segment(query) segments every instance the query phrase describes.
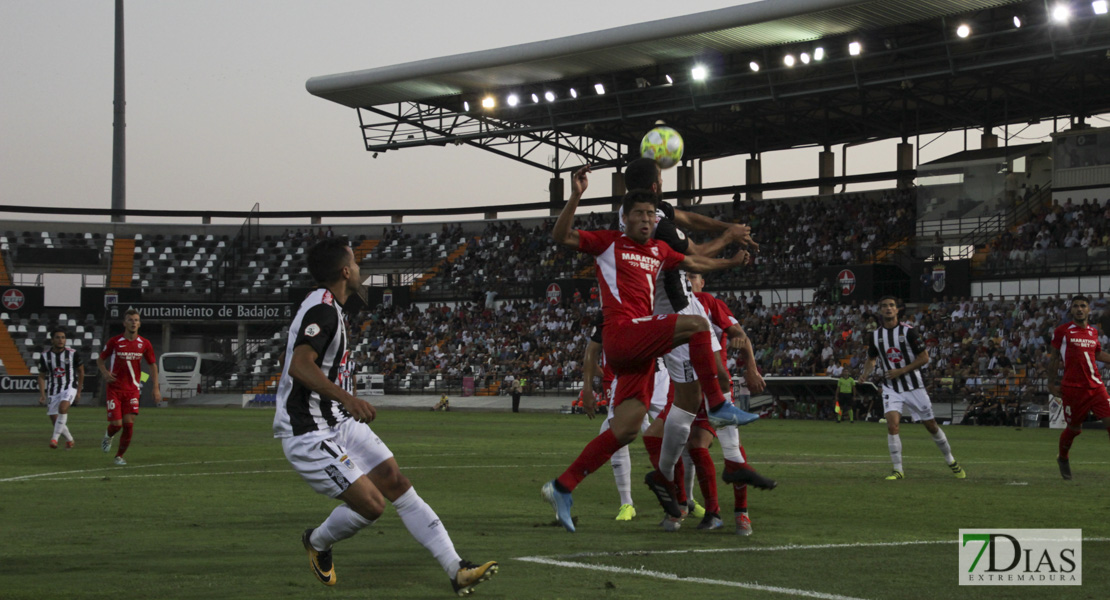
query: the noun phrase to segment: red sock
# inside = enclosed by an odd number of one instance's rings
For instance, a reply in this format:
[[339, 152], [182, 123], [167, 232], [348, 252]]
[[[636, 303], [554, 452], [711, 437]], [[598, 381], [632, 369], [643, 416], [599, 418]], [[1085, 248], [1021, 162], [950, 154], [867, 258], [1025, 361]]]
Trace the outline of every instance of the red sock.
[[685, 489], [685, 471], [684, 462], [680, 457], [675, 466], [674, 473], [675, 475], [674, 482], [677, 492], [675, 497], [676, 501], [680, 506], [680, 508], [685, 506], [689, 499]]
[[1059, 440], [1059, 457], [1066, 460], [1069, 459], [1069, 452], [1074, 439], [1083, 431], [1081, 430], [1073, 430], [1070, 428], [1065, 428], [1061, 434]]
[[133, 423], [124, 423], [122, 428], [123, 432], [121, 435], [118, 451], [116, 456], [123, 456], [129, 446], [132, 438], [133, 428]]
[[712, 350], [712, 335], [708, 330], [692, 335], [689, 342], [690, 354], [690, 360], [699, 382], [708, 402], [710, 410], [714, 410], [725, 401], [717, 377], [717, 369], [715, 356]]
[[649, 456], [649, 458], [654, 470], [659, 471], [659, 460], [661, 452], [662, 438], [651, 436], [643, 436], [643, 441]]
[[691, 458], [696, 469], [696, 475], [705, 503], [706, 511], [719, 515], [720, 508], [717, 496], [717, 488], [715, 480], [716, 470], [709, 452], [708, 448], [694, 448], [689, 450]]
[[[734, 497], [734, 510], [737, 512], [747, 509], [747, 485], [734, 486], [733, 485]], [[745, 467], [747, 463], [741, 463], [725, 460], [725, 468], [726, 472], [731, 472], [739, 470]]]
[[110, 437], [114, 436], [118, 432], [123, 428], [118, 425], [113, 425], [109, 424], [107, 430], [107, 435]]
[[565, 472], [558, 477], [558, 482], [569, 491], [573, 491], [578, 484], [588, 475], [596, 470], [609, 461], [612, 455], [622, 447], [611, 430], [606, 430], [588, 443], [581, 453]]

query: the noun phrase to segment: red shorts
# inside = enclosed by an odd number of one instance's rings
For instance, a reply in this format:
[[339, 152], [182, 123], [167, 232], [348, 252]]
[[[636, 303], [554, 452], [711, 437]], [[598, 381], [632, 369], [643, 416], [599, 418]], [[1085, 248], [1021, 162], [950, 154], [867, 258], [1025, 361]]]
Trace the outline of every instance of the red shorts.
[[1097, 418], [1102, 419], [1110, 417], [1110, 396], [1105, 388], [1101, 386], [1092, 388], [1061, 387], [1061, 393], [1065, 418], [1070, 427], [1081, 427], [1089, 412], [1093, 412]]
[[635, 398], [646, 407], [650, 407], [651, 391], [655, 369], [655, 359], [672, 350], [674, 331], [678, 315], [669, 314], [642, 318], [637, 320], [606, 323], [603, 333], [603, 348], [607, 362], [617, 376], [617, 385], [613, 397], [615, 407], [627, 398]]
[[[699, 427], [709, 432], [715, 437], [717, 437], [717, 433], [715, 429], [709, 422], [707, 416], [707, 407], [703, 396], [703, 401], [698, 411], [692, 424], [692, 427]], [[666, 408], [658, 415], [657, 420], [665, 422], [670, 410], [673, 405], [673, 395], [668, 398]]]
[[122, 420], [122, 414], [139, 414], [139, 392], [131, 390], [108, 389], [106, 406], [107, 410], [107, 417], [109, 421], [115, 421]]

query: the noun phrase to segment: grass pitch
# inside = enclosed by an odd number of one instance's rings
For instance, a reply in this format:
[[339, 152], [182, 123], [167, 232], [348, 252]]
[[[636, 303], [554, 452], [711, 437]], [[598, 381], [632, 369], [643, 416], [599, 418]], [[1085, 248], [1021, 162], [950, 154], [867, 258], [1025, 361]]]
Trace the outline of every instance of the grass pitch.
[[[946, 427], [954, 452], [970, 475], [965, 481], [954, 479], [922, 426], [906, 424], [902, 430], [907, 480], [883, 481], [890, 468], [883, 425], [766, 421], [742, 428], [743, 440], [754, 465], [781, 483], [774, 492], [749, 492], [754, 535], [744, 539], [731, 532], [731, 489], [720, 485], [725, 530], [695, 531], [696, 521], [669, 535], [658, 528], [661, 511], [640, 479], [650, 467], [641, 442], [633, 444], [633, 492], [640, 515], [633, 522], [614, 522], [619, 501], [608, 466], [588, 478], [574, 494], [578, 533], [564, 532], [539, 494], [540, 485], [563, 471], [601, 424], [579, 415], [382, 411], [373, 427], [394, 452], [402, 469], [446, 524], [461, 555], [475, 562], [498, 559], [502, 572], [475, 591], [475, 597], [507, 599], [744, 598], [1104, 598], [1110, 595], [1110, 532], [1110, 452], [1105, 431], [1087, 431], [1072, 449], [1073, 483], [1060, 480], [1055, 463], [1057, 432], [1003, 428]], [[300, 531], [323, 521], [335, 502], [312, 492], [289, 467], [270, 431], [271, 411], [232, 409], [147, 409], [139, 416], [126, 467], [115, 467], [98, 446], [105, 424], [102, 409], [78, 407], [71, 410], [70, 427], [78, 441], [73, 451], [47, 449], [50, 426], [42, 408], [0, 410], [0, 598], [121, 598], [451, 598], [451, 585], [433, 558], [411, 538], [391, 507], [376, 524], [334, 548], [338, 585], [327, 589], [313, 578], [300, 542]], [[959, 587], [957, 537], [959, 528], [1083, 528], [1083, 587]]]

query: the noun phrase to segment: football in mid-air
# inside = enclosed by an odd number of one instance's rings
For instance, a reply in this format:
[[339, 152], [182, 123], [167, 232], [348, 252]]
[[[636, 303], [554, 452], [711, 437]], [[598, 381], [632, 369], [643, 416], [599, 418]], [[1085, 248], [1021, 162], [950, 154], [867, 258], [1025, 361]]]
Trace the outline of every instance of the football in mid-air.
[[676, 165], [682, 158], [684, 147], [683, 139], [677, 131], [670, 127], [658, 126], [649, 131], [642, 139], [640, 148], [642, 157], [653, 159], [662, 169], [667, 169]]

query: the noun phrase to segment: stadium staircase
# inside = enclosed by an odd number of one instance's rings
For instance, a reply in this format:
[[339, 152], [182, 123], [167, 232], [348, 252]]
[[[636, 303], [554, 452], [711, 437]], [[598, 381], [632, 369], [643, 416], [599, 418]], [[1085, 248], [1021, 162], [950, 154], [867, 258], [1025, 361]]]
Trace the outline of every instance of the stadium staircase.
[[[426, 283], [437, 275], [446, 266], [453, 263], [465, 253], [467, 249], [467, 243], [463, 243], [445, 258], [441, 260], [434, 266], [419, 277], [411, 284], [410, 289], [412, 292], [416, 292]], [[480, 240], [481, 236], [473, 236], [475, 241]]]
[[1039, 191], [1017, 207], [1002, 214], [996, 215], [962, 238], [960, 245], [973, 247], [974, 251], [970, 257], [972, 270], [976, 271], [983, 267], [990, 252], [990, 248], [1001, 235], [1003, 229], [1011, 234], [1016, 233], [1018, 227], [1029, 221], [1039, 210], [1045, 210], [1051, 206], [1052, 190], [1051, 185], [1046, 185]]
[[377, 247], [381, 240], [363, 240], [353, 250], [356, 262], [357, 263], [361, 264], [365, 257]]
[[898, 253], [909, 245], [911, 239], [907, 237], [893, 242], [875, 252], [864, 264], [876, 264], [888, 262]]
[[13, 376], [27, 376], [31, 375], [30, 370], [9, 332], [6, 323], [4, 327], [0, 327], [0, 359], [8, 375]]
[[111, 266], [109, 287], [116, 288], [124, 288], [131, 287], [134, 267], [135, 239], [117, 238], [114, 242]]
[[476, 391], [475, 396], [497, 396], [498, 394], [501, 383], [500, 381], [496, 381], [489, 386]]
[[11, 279], [6, 264], [7, 259], [4, 253], [0, 250], [0, 286], [11, 286]]

